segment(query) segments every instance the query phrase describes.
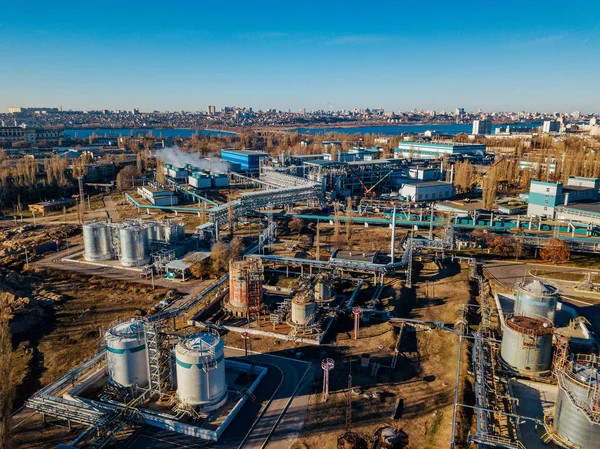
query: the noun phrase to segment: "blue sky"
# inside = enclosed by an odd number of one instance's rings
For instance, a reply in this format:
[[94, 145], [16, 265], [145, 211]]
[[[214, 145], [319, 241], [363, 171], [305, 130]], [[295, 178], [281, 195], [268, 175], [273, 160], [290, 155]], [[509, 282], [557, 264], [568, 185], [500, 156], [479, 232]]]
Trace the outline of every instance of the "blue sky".
[[302, 107], [309, 109], [368, 107], [382, 107], [389, 110], [466, 108], [470, 110], [527, 110], [600, 112], [600, 2], [531, 1], [478, 2], [464, 1], [300, 1], [176, 1], [138, 0], [90, 2], [49, 1], [5, 2], [0, 9], [0, 111], [10, 106], [60, 106], [69, 109], [205, 110], [208, 104], [297, 110]]

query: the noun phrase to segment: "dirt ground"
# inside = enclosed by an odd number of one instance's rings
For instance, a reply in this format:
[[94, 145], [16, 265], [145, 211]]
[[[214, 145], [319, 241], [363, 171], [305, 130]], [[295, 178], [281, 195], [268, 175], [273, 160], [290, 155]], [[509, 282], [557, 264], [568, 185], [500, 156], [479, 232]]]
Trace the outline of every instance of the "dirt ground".
[[[453, 399], [458, 342], [457, 335], [439, 330], [422, 330], [408, 327], [402, 340], [401, 353], [395, 371], [388, 368], [398, 332], [388, 323], [362, 323], [358, 341], [352, 338], [352, 321], [348, 318], [337, 323], [337, 340], [335, 345], [326, 345], [319, 348], [335, 361], [337, 367], [331, 372], [330, 383], [331, 393], [326, 403], [322, 398], [322, 377], [315, 381], [309, 407], [309, 414], [304, 431], [298, 442], [299, 446], [314, 449], [336, 447], [337, 438], [344, 432], [350, 362], [352, 359], [352, 386], [361, 390], [352, 392], [352, 429], [369, 441], [378, 428], [386, 424], [395, 425], [409, 435], [409, 448], [416, 449], [447, 448], [451, 437]], [[425, 321], [442, 321], [451, 326], [458, 317], [457, 306], [469, 302], [470, 292], [467, 268], [463, 269], [457, 264], [449, 264], [440, 269], [432, 263], [424, 264], [413, 291], [403, 288], [401, 281], [395, 280], [383, 291], [387, 304], [397, 315]], [[372, 367], [364, 368], [360, 366], [360, 354], [368, 354], [382, 365], [374, 377]], [[398, 398], [403, 402], [401, 417], [395, 421], [391, 416]]]
[[119, 319], [125, 320], [133, 316], [146, 314], [153, 305], [163, 299], [168, 290], [159, 288], [152, 290], [150, 286], [108, 280], [92, 276], [35, 268], [19, 276], [18, 281], [21, 286], [10, 286], [16, 297], [26, 298], [23, 306], [15, 311], [11, 324], [14, 344], [23, 377], [17, 388], [17, 397], [15, 408], [21, 406], [24, 400], [40, 388], [45, 386], [95, 353], [99, 347], [101, 331]]

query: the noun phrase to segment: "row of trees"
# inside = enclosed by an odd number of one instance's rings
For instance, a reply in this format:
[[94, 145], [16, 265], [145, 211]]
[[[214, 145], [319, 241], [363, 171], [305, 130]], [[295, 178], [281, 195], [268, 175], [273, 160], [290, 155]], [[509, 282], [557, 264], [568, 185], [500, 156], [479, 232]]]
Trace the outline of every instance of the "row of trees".
[[[501, 236], [496, 235], [486, 239], [486, 244], [492, 254], [505, 258], [512, 257], [518, 259], [524, 255], [525, 251], [521, 241], [518, 237]], [[567, 244], [562, 240], [555, 238], [550, 238], [539, 251], [540, 258], [545, 261], [555, 263], [563, 263], [570, 259], [570, 250]]]

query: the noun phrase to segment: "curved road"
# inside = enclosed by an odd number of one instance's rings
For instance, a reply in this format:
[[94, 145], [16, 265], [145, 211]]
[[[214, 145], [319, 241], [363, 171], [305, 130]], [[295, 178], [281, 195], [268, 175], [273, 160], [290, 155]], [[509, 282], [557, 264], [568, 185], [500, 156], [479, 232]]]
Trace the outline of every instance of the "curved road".
[[[307, 386], [310, 380], [309, 371], [311, 367], [310, 363], [268, 354], [257, 353], [249, 355], [248, 360], [268, 368], [268, 372], [254, 392], [256, 399], [252, 401], [248, 400], [216, 443], [199, 440], [195, 438], [151, 427], [145, 427], [118, 446], [128, 449], [150, 448], [155, 449], [197, 448], [209, 446], [227, 449], [253, 449], [289, 447], [289, 439], [301, 431], [307, 409], [307, 397], [294, 398], [300, 387]], [[243, 350], [227, 347], [225, 351], [226, 357], [246, 362]]]

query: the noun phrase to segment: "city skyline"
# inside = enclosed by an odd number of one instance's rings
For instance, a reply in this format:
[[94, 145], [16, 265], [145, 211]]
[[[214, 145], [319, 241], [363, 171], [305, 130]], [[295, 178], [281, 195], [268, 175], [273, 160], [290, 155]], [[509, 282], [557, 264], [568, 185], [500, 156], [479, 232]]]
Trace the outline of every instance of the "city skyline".
[[597, 79], [600, 63], [593, 55], [600, 51], [599, 5], [591, 3], [567, 10], [561, 2], [528, 3], [505, 2], [502, 7], [465, 1], [458, 7], [439, 2], [424, 4], [380, 2], [377, 8], [366, 8], [360, 3], [304, 3], [301, 8], [278, 4], [229, 2], [226, 17], [218, 4], [199, 5], [183, 2], [168, 10], [151, 1], [144, 9], [107, 1], [101, 10], [75, 2], [62, 2], [61, 7], [33, 0], [27, 10], [16, 4], [6, 4], [0, 22], [4, 32], [0, 40], [0, 52], [6, 67], [0, 74], [0, 83], [5, 87], [0, 98], [0, 111], [14, 106], [59, 107], [75, 110], [107, 109], [116, 110], [206, 111], [207, 105], [252, 107], [257, 110], [351, 110], [355, 108], [382, 108], [388, 111], [428, 110], [451, 111], [460, 106], [469, 111], [567, 111], [597, 112]]

